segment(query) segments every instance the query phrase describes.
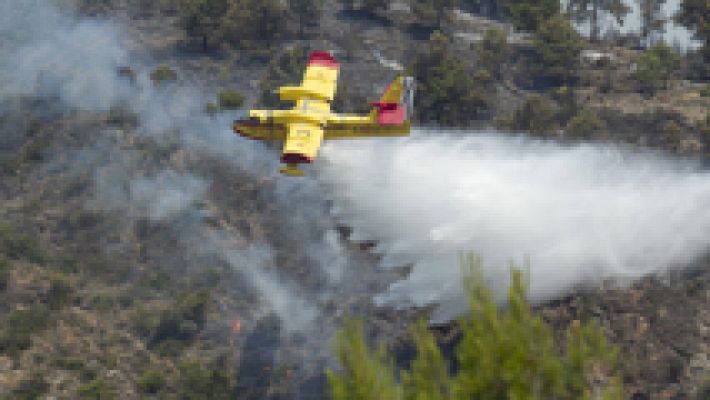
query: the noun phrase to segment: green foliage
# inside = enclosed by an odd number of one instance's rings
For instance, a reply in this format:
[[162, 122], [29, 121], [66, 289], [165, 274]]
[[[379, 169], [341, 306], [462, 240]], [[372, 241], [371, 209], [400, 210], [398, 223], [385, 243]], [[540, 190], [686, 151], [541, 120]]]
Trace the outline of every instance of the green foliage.
[[7, 290], [10, 280], [10, 274], [11, 266], [9, 262], [4, 258], [0, 256], [0, 292]]
[[78, 392], [79, 399], [96, 400], [111, 400], [116, 398], [116, 394], [114, 389], [101, 379], [95, 379], [87, 384], [83, 385], [78, 388]]
[[205, 399], [226, 400], [232, 398], [232, 383], [225, 371], [214, 369], [206, 369], [196, 362], [182, 363], [179, 368], [178, 395], [178, 399], [189, 400], [198, 400]]
[[507, 34], [503, 30], [496, 28], [491, 28], [486, 31], [482, 40], [476, 47], [479, 64], [493, 75], [497, 79], [501, 79], [503, 67], [509, 59], [511, 53], [511, 49], [507, 40]]
[[98, 293], [91, 298], [90, 303], [90, 308], [101, 311], [109, 311], [115, 307], [115, 299], [112, 295], [104, 293]]
[[704, 120], [701, 120], [697, 122], [696, 127], [698, 131], [702, 136], [705, 141], [710, 143], [710, 111], [708, 111]]
[[50, 315], [48, 309], [42, 306], [36, 305], [24, 310], [15, 310], [9, 314], [2, 325], [3, 329], [0, 339], [0, 353], [15, 355], [20, 351], [24, 350], [30, 347], [32, 334], [36, 333], [45, 329], [48, 324]]
[[680, 56], [674, 52], [671, 48], [662, 43], [657, 43], [642, 53], [636, 61], [636, 65], [635, 78], [640, 82], [642, 91], [652, 92], [664, 85], [675, 71], [680, 67]]
[[582, 48], [582, 42], [579, 35], [566, 19], [558, 15], [541, 23], [534, 40], [535, 57], [532, 68], [538, 77], [545, 80], [550, 84], [557, 85], [571, 82], [575, 77], [580, 60], [579, 56]]
[[484, 116], [489, 110], [490, 100], [483, 85], [471, 78], [467, 64], [453, 53], [450, 47], [448, 39], [439, 32], [434, 32], [426, 46], [418, 52], [411, 67], [411, 72], [417, 81], [418, 87], [415, 110], [421, 122], [437, 122], [443, 125], [463, 125], [471, 121]]
[[162, 84], [166, 82], [175, 81], [177, 78], [177, 74], [172, 68], [164, 64], [157, 67], [152, 71], [150, 75], [150, 79], [156, 84]]
[[195, 335], [201, 331], [206, 321], [210, 298], [207, 291], [203, 291], [183, 293], [169, 308], [162, 311], [149, 311], [139, 307], [132, 318], [133, 329], [142, 336], [148, 339], [149, 345], [160, 353], [167, 356], [178, 356], [182, 349], [194, 339]]
[[55, 360], [53, 364], [56, 368], [63, 370], [76, 371], [80, 371], [86, 368], [86, 364], [83, 359], [74, 357], [62, 357]]
[[514, 130], [525, 131], [538, 135], [542, 135], [550, 131], [554, 124], [556, 111], [552, 103], [544, 97], [535, 95], [527, 98], [522, 107], [515, 111], [512, 123], [510, 128]]
[[179, 23], [185, 30], [188, 36], [198, 37], [202, 38], [203, 50], [207, 49], [208, 40], [219, 40], [219, 33], [222, 16], [226, 13], [228, 6], [231, 2], [222, 0], [180, 0], [179, 5]]
[[276, 92], [279, 86], [297, 84], [301, 81], [304, 69], [305, 69], [308, 55], [307, 48], [300, 46], [295, 46], [279, 54], [270, 61], [268, 65], [265, 73], [260, 82], [260, 87], [261, 93], [260, 104], [266, 107], [273, 108], [285, 108], [293, 104], [288, 102], [282, 102]]
[[600, 118], [594, 111], [587, 109], [583, 109], [572, 118], [567, 124], [565, 131], [566, 136], [572, 138], [587, 139], [592, 138], [595, 134], [606, 131], [607, 127], [606, 122]]
[[459, 1], [457, 0], [408, 0], [411, 9], [414, 15], [420, 23], [437, 28], [441, 28], [447, 12], [454, 7], [458, 5]]
[[666, 122], [663, 127], [663, 133], [670, 137], [672, 137], [678, 139], [682, 133], [682, 129], [680, 125], [675, 121], [670, 120]]
[[710, 97], [710, 85], [707, 85], [699, 91], [700, 96], [703, 97]]
[[0, 221], [0, 253], [11, 259], [25, 259], [37, 263], [41, 263], [45, 261], [45, 255], [41, 250], [36, 240], [28, 235], [20, 233], [11, 225]]
[[294, 15], [298, 21], [300, 37], [303, 37], [305, 33], [305, 28], [313, 26], [319, 26], [320, 18], [323, 8], [324, 0], [288, 0], [288, 10]]
[[372, 352], [368, 347], [364, 339], [362, 321], [352, 319], [345, 322], [345, 328], [336, 334], [335, 345], [335, 353], [343, 369], [343, 373], [337, 373], [331, 370], [326, 371], [327, 376], [332, 394], [333, 400], [351, 400], [392, 399], [401, 398], [401, 390], [396, 383], [394, 376], [394, 367], [384, 347], [380, 347], [377, 352]]
[[231, 90], [227, 89], [229, 90], [224, 90], [219, 93], [218, 98], [219, 107], [222, 109], [238, 109], [242, 107], [244, 102], [244, 96], [239, 92], [235, 90]]
[[156, 394], [164, 387], [166, 383], [166, 379], [164, 375], [161, 371], [155, 370], [146, 371], [138, 380], [137, 383], [138, 390], [142, 393], [149, 394]]
[[12, 391], [13, 399], [18, 400], [37, 400], [43, 398], [42, 396], [48, 391], [50, 386], [41, 374], [33, 374], [30, 379], [22, 380], [19, 386]]
[[559, 0], [502, 0], [503, 11], [511, 17], [514, 26], [518, 29], [536, 32], [543, 22], [555, 17], [559, 16], [560, 4]]
[[403, 388], [404, 399], [410, 400], [438, 400], [451, 399], [453, 395], [452, 380], [449, 376], [449, 368], [443, 357], [433, 334], [429, 330], [425, 321], [420, 321], [412, 328], [412, 333], [417, 350], [417, 358], [412, 362], [409, 371], [401, 371], [401, 380]]
[[287, 12], [285, 5], [279, 0], [226, 0], [227, 8], [219, 22], [218, 34], [219, 40], [231, 43], [241, 48], [260, 51], [267, 50], [286, 32], [286, 26], [285, 19]]
[[533, 313], [527, 299], [528, 282], [520, 270], [512, 268], [506, 310], [499, 309], [480, 269], [481, 259], [472, 255], [461, 260], [465, 273], [464, 284], [469, 302], [469, 312], [459, 320], [462, 337], [456, 349], [457, 372], [451, 374], [432, 333], [428, 331], [424, 322], [420, 322], [412, 330], [418, 354], [408, 370], [401, 372], [401, 383], [397, 384], [391, 362], [383, 351], [373, 352], [366, 346], [360, 323], [349, 321], [336, 338], [336, 354], [343, 370], [339, 373], [327, 371], [329, 383], [334, 400], [369, 399], [373, 398], [417, 400], [462, 399], [580, 399], [584, 400], [599, 399], [615, 400], [623, 398], [617, 349], [607, 343], [604, 333], [596, 324], [573, 322], [566, 332], [563, 351], [556, 344], [552, 329], [544, 323], [543, 319]]
[[675, 17], [676, 22], [684, 25], [695, 32], [695, 37], [704, 42], [704, 58], [706, 63], [710, 62], [710, 3], [705, 0], [682, 0], [680, 6], [679, 10]]
[[70, 303], [73, 292], [73, 288], [71, 282], [68, 277], [60, 273], [54, 273], [50, 281], [50, 286], [47, 295], [47, 304], [51, 310], [58, 310]]

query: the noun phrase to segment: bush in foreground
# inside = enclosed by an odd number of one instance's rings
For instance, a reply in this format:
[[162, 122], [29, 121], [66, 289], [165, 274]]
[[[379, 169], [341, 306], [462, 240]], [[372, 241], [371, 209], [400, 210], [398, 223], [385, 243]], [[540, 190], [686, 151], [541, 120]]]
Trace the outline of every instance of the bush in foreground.
[[526, 298], [528, 284], [519, 270], [512, 268], [507, 309], [501, 311], [486, 286], [480, 268], [480, 258], [471, 255], [462, 262], [467, 273], [464, 283], [470, 306], [469, 313], [458, 320], [463, 335], [456, 349], [457, 370], [451, 374], [449, 364], [443, 357], [434, 336], [423, 321], [414, 326], [412, 332], [418, 355], [407, 370], [401, 372], [397, 381], [393, 360], [383, 348], [373, 351], [365, 343], [361, 321], [350, 320], [336, 338], [336, 353], [342, 368], [341, 372], [327, 371], [330, 389], [335, 400], [384, 399], [549, 399], [621, 399], [623, 394], [616, 349], [607, 343], [604, 333], [595, 323], [574, 321], [566, 331], [564, 346], [558, 346], [551, 328], [538, 316], [533, 313]]

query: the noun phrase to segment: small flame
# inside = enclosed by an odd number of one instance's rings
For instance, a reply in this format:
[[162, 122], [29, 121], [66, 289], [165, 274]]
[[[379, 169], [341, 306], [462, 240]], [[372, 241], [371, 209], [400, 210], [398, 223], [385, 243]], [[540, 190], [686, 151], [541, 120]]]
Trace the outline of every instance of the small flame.
[[232, 333], [237, 334], [239, 334], [240, 333], [242, 328], [242, 324], [241, 320], [237, 318], [232, 325]]

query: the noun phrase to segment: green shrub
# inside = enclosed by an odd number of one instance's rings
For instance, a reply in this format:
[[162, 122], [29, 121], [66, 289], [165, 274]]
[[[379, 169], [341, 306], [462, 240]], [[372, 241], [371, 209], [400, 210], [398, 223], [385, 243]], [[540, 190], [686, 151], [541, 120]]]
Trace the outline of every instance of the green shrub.
[[706, 140], [710, 138], [710, 111], [708, 111], [705, 119], [697, 122], [696, 127], [696, 128], [699, 132]]
[[132, 324], [135, 331], [147, 339], [151, 348], [166, 356], [177, 356], [193, 339], [203, 328], [206, 320], [210, 297], [207, 291], [202, 290], [197, 292], [182, 293], [169, 308], [161, 311], [149, 311], [139, 307], [132, 319]]
[[660, 42], [655, 44], [640, 55], [636, 61], [636, 70], [633, 74], [640, 84], [642, 91], [651, 93], [660, 88], [666, 85], [671, 76], [680, 66], [680, 56], [664, 43]]
[[67, 277], [60, 273], [54, 273], [50, 281], [50, 286], [47, 295], [47, 304], [51, 310], [58, 310], [70, 303], [73, 292], [73, 288], [71, 282]]
[[5, 258], [0, 257], [0, 292], [7, 290], [10, 280], [10, 273], [11, 267], [9, 262]]
[[30, 236], [19, 233], [14, 227], [7, 223], [0, 222], [0, 252], [5, 254], [8, 258], [15, 259], [25, 259], [33, 262], [40, 263], [45, 260], [45, 255], [41, 250], [35, 239], [31, 238]]
[[99, 293], [91, 298], [90, 304], [91, 308], [95, 309], [99, 311], [104, 311], [102, 312], [108, 311], [114, 308], [116, 302], [114, 297], [111, 295], [103, 293]]
[[683, 129], [682, 128], [678, 123], [679, 122], [674, 121], [670, 120], [672, 121], [667, 121], [663, 126], [663, 133], [669, 137], [675, 138], [679, 138], [682, 133]]
[[701, 89], [699, 93], [701, 97], [710, 97], [710, 85], [707, 85]]
[[330, 370], [326, 371], [333, 399], [337, 400], [384, 399], [396, 399], [401, 398], [401, 389], [397, 384], [395, 379], [393, 361], [383, 346], [374, 352], [369, 349], [363, 335], [363, 329], [361, 320], [352, 319], [347, 321], [344, 328], [336, 335], [335, 344], [335, 352], [343, 370], [343, 374], [338, 374]]
[[501, 2], [504, 10], [510, 17], [513, 23], [517, 29], [532, 31], [537, 31], [540, 25], [551, 18], [559, 15], [560, 7], [560, 2], [555, 0], [504, 0]]
[[153, 370], [149, 370], [144, 373], [138, 380], [137, 385], [138, 389], [141, 393], [152, 394], [156, 394], [165, 386], [166, 382], [164, 375], [161, 371]]
[[596, 134], [606, 131], [607, 127], [606, 122], [600, 118], [594, 111], [587, 109], [583, 109], [568, 122], [565, 131], [566, 136], [572, 138], [588, 139], [593, 137]]
[[87, 384], [80, 386], [78, 390], [78, 394], [80, 399], [102, 400], [111, 400], [117, 397], [114, 389], [109, 386], [106, 382], [100, 379], [95, 379]]
[[433, 27], [439, 29], [442, 27], [442, 23], [446, 21], [447, 13], [459, 2], [456, 0], [408, 0], [412, 12], [417, 19], [417, 22], [423, 25]]
[[31, 346], [31, 335], [47, 328], [50, 315], [48, 310], [42, 306], [36, 305], [24, 310], [16, 310], [9, 314], [2, 325], [3, 331], [0, 337], [0, 353], [5, 353], [10, 355], [14, 355], [18, 352], [26, 349]]
[[604, 333], [596, 324], [573, 322], [566, 331], [563, 351], [556, 346], [553, 331], [541, 318], [533, 313], [527, 299], [527, 282], [520, 270], [512, 267], [507, 309], [501, 310], [494, 300], [492, 292], [487, 288], [480, 267], [480, 257], [470, 256], [462, 261], [466, 273], [464, 284], [469, 301], [469, 312], [458, 320], [463, 335], [455, 350], [457, 370], [451, 374], [434, 337], [422, 320], [412, 329], [417, 355], [407, 370], [401, 372], [400, 384], [395, 378], [393, 363], [384, 350], [373, 352], [365, 345], [361, 323], [349, 322], [336, 338], [336, 353], [343, 372], [326, 371], [333, 400], [362, 400], [375, 398], [415, 400], [422, 399], [592, 399], [592, 388], [599, 396], [594, 398], [613, 400], [623, 398], [620, 370], [617, 360], [617, 349], [607, 343]]
[[554, 105], [548, 100], [541, 96], [534, 95], [526, 99], [522, 107], [515, 111], [511, 125], [512, 130], [527, 131], [534, 134], [541, 135], [548, 133], [554, 125], [556, 112]]
[[171, 81], [177, 80], [177, 73], [173, 69], [166, 65], [160, 65], [151, 72], [150, 78], [155, 84], [159, 84]]
[[178, 398], [188, 400], [210, 399], [223, 400], [232, 399], [232, 383], [225, 371], [214, 369], [206, 369], [196, 362], [189, 362], [181, 364], [179, 368]]
[[279, 54], [271, 59], [260, 82], [260, 104], [270, 108], [285, 108], [293, 105], [289, 102], [282, 102], [276, 90], [281, 86], [298, 84], [302, 79], [303, 72], [306, 66], [308, 54], [308, 49], [302, 46], [296, 46]]
[[236, 109], [241, 108], [244, 102], [244, 96], [236, 90], [224, 90], [219, 93], [218, 100], [220, 109]]
[[72, 371], [80, 371], [82, 370], [87, 366], [83, 359], [74, 357], [60, 357], [54, 361], [53, 365], [58, 369]]
[[534, 58], [531, 63], [531, 67], [538, 80], [548, 85], [559, 85], [571, 83], [576, 77], [580, 60], [579, 56], [583, 46], [580, 36], [567, 19], [558, 15], [541, 23], [539, 30], [535, 35], [534, 44]]
[[50, 386], [41, 374], [34, 374], [30, 379], [21, 381], [20, 385], [12, 391], [13, 396], [12, 398], [16, 400], [33, 400], [40, 399], [48, 391]]
[[427, 44], [418, 52], [410, 69], [417, 82], [417, 92], [415, 110], [420, 121], [425, 122], [434, 122], [448, 126], [465, 125], [472, 121], [486, 116], [489, 110], [491, 101], [487, 93], [486, 87], [472, 78], [467, 64], [454, 53], [447, 38], [438, 31], [433, 33]]
[[479, 62], [481, 66], [487, 70], [497, 79], [501, 79], [502, 75], [502, 69], [505, 64], [510, 58], [511, 50], [507, 40], [507, 34], [503, 30], [496, 28], [491, 28], [486, 31], [482, 40], [478, 45], [476, 49]]
[[160, 322], [160, 315], [158, 312], [149, 310], [139, 306], [131, 318], [131, 323], [134, 331], [141, 336], [148, 338], [152, 336]]

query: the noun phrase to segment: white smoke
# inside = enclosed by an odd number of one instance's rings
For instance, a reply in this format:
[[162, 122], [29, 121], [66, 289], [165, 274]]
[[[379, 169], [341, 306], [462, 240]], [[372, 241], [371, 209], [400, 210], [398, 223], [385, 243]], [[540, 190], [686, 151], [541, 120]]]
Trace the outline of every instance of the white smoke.
[[[104, 20], [77, 17], [51, 0], [0, 0], [0, 101], [26, 96], [53, 100], [54, 106], [63, 111], [106, 111], [118, 106], [135, 114], [137, 118], [137, 135], [165, 149], [179, 149], [198, 158], [219, 160], [240, 173], [256, 179], [274, 181], [274, 192], [263, 194], [286, 210], [283, 228], [310, 251], [309, 258], [314, 267], [309, 273], [335, 279], [339, 276], [344, 260], [340, 243], [334, 241], [332, 227], [323, 225], [326, 215], [318, 190], [307, 192], [277, 174], [278, 154], [259, 143], [241, 138], [232, 132], [231, 125], [240, 112], [225, 112], [211, 117], [204, 112], [205, 103], [214, 99], [215, 92], [183, 81], [165, 85], [154, 85], [148, 76], [157, 63], [146, 62], [143, 54], [135, 55], [127, 49], [140, 49], [120, 25]], [[317, 296], [301, 295], [305, 290], [280, 275], [271, 243], [249, 243], [236, 232], [229, 232], [205, 223], [204, 218], [210, 215], [202, 206], [209, 201], [209, 186], [223, 183], [164, 161], [158, 170], [142, 151], [132, 150], [132, 139], [127, 139], [127, 134], [119, 129], [97, 131], [95, 140], [88, 141], [82, 149], [67, 149], [55, 155], [54, 164], [43, 168], [77, 176], [93, 175], [93, 197], [86, 207], [120, 213], [129, 224], [142, 218], [172, 226], [190, 256], [208, 256], [222, 260], [239, 272], [241, 279], [257, 293], [261, 304], [254, 307], [256, 316], [277, 312], [287, 330], [300, 330], [313, 325]], [[118, 75], [119, 70], [131, 67], [136, 79]], [[309, 186], [318, 189], [314, 180], [302, 180]]]
[[651, 153], [632, 153], [607, 145], [584, 144], [568, 146], [509, 136], [470, 132], [464, 136], [450, 132], [424, 131], [409, 139], [331, 143], [324, 148], [321, 176], [331, 187], [338, 213], [343, 222], [352, 226], [357, 237], [377, 240], [383, 266], [413, 264], [412, 273], [404, 280], [396, 283], [378, 297], [379, 303], [399, 306], [441, 304], [433, 319], [447, 319], [464, 309], [459, 260], [460, 253], [475, 251], [483, 257], [485, 273], [500, 295], [504, 294], [510, 261], [520, 264], [526, 256], [530, 258], [531, 295], [534, 300], [551, 299], [576, 286], [606, 278], [626, 281], [687, 263], [707, 250], [710, 225], [710, 174], [699, 170], [693, 164], [664, 159]]
[[122, 44], [125, 40], [118, 28], [109, 22], [89, 20], [74, 20], [61, 13], [52, 3], [45, 0], [25, 0], [21, 2], [5, 0], [0, 2], [0, 86], [0, 96], [11, 94], [30, 94], [50, 96], [58, 96], [60, 101], [84, 110], [103, 110], [128, 95], [127, 85], [116, 77], [116, 68], [127, 63], [128, 55]]

